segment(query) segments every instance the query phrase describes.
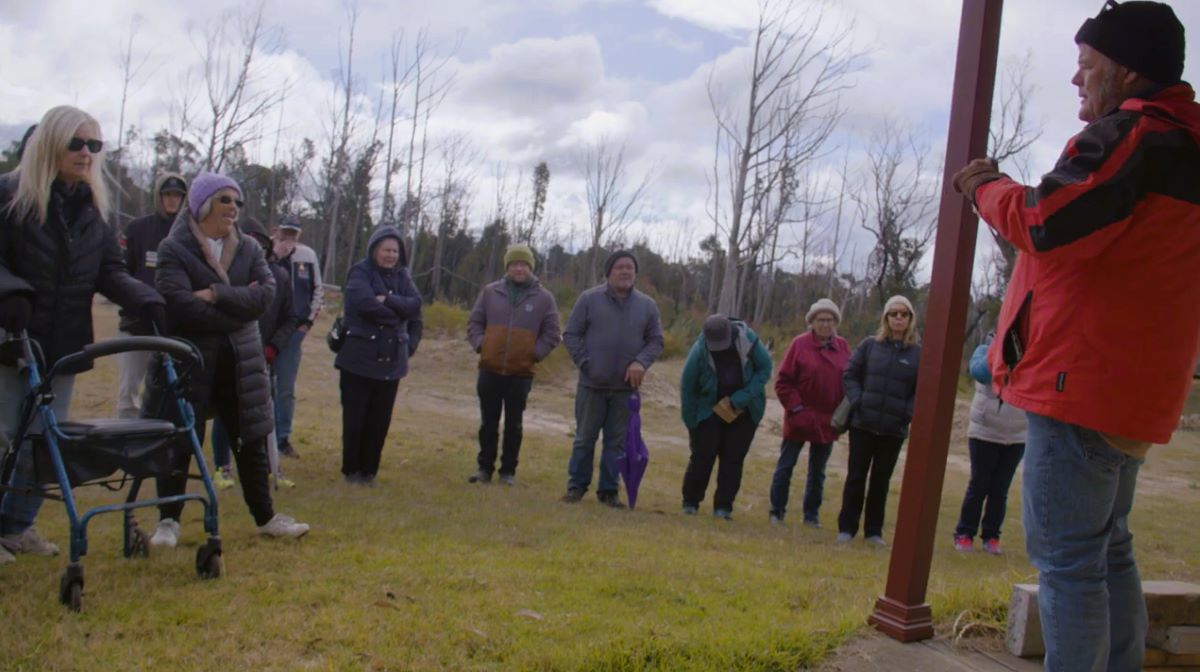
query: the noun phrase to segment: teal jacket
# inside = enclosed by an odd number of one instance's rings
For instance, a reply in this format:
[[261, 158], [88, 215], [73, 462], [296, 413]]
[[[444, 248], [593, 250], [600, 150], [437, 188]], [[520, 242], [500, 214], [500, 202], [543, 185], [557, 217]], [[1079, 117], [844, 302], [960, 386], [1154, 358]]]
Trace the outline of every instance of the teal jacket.
[[[737, 332], [735, 344], [743, 364], [743, 388], [731, 395], [730, 400], [734, 408], [747, 410], [756, 426], [761, 420], [766, 409], [765, 387], [770, 378], [773, 364], [769, 353], [753, 330], [739, 320], [731, 320]], [[714, 362], [709, 352], [702, 332], [691, 348], [681, 376], [681, 414], [683, 422], [689, 429], [693, 429], [713, 414], [712, 408], [719, 400], [717, 396], [717, 380]]]

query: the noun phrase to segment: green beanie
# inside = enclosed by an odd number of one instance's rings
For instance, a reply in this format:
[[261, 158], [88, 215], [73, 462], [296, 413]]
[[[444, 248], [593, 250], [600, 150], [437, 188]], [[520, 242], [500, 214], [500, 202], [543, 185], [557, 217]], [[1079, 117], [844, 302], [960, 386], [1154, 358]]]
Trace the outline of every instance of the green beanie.
[[512, 244], [507, 249], [504, 258], [504, 265], [506, 270], [511, 263], [519, 261], [524, 262], [530, 267], [531, 271], [535, 268], [535, 260], [533, 251], [529, 246], [522, 244]]

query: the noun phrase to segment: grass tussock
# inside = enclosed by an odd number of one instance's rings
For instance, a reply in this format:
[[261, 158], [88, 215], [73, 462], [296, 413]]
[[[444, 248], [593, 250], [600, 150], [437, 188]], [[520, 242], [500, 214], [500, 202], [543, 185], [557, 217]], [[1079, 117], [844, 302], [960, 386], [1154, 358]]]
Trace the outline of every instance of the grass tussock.
[[[778, 410], [771, 408], [750, 451], [732, 525], [707, 515], [679, 516], [679, 487], [688, 454], [675, 391], [681, 361], [653, 366], [645, 384], [643, 424], [652, 459], [636, 511], [602, 508], [591, 495], [578, 505], [561, 504], [573, 426], [574, 373], [561, 347], [542, 365], [528, 407], [517, 487], [470, 486], [465, 478], [474, 468], [478, 411], [474, 390], [475, 357], [461, 335], [465, 311], [436, 305], [426, 311], [428, 336], [403, 382], [377, 487], [366, 489], [343, 484], [340, 475], [340, 412], [335, 372], [321, 337], [307, 340], [293, 440], [303, 458], [284, 462], [298, 488], [276, 493], [276, 509], [313, 524], [312, 534], [296, 543], [258, 538], [237, 487], [221, 493], [221, 529], [225, 550], [225, 576], [201, 582], [192, 568], [195, 550], [204, 540], [198, 506], [186, 507], [181, 548], [130, 561], [120, 557], [120, 517], [100, 516], [91, 525], [83, 613], [68, 613], [55, 599], [65, 558], [22, 558], [0, 569], [0, 669], [559, 670], [796, 670], [813, 666], [861, 630], [884, 583], [889, 555], [863, 544], [835, 545], [833, 530], [767, 524], [767, 494], [780, 439]], [[957, 420], [928, 594], [940, 631], [956, 636], [966, 624], [975, 624], [963, 638], [996, 637], [1013, 583], [1037, 580], [1021, 550], [1019, 479], [1010, 499], [1004, 557], [954, 553], [949, 542], [966, 482], [965, 421]], [[1143, 577], [1200, 580], [1200, 538], [1190, 532], [1200, 496], [1194, 434], [1181, 434], [1174, 445], [1154, 450], [1143, 474], [1134, 522]], [[116, 363], [104, 362], [96, 371], [80, 377], [73, 412], [78, 418], [111, 414]], [[845, 444], [839, 444], [830, 463], [822, 518], [832, 527], [845, 471]], [[66, 547], [66, 521], [61, 504], [48, 502], [37, 524], [44, 534]], [[85, 507], [119, 500], [120, 495], [89, 487], [76, 491]], [[100, 334], [114, 333], [114, 310], [98, 305]], [[898, 501], [903, 462], [893, 480], [887, 538]], [[792, 509], [799, 509], [804, 473], [802, 465], [793, 479]], [[156, 516], [144, 509], [138, 518], [150, 529]], [[332, 316], [327, 315], [313, 332], [322, 337]]]

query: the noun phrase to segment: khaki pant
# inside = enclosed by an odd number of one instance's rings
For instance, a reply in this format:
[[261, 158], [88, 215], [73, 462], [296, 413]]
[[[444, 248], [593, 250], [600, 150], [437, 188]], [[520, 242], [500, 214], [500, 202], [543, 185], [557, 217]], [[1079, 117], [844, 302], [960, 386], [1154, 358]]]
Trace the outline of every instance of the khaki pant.
[[[117, 408], [117, 415], [121, 418], [139, 418], [142, 401], [143, 383], [152, 353], [147, 351], [121, 353], [116, 355], [119, 369]], [[131, 336], [132, 334], [122, 331], [118, 334], [123, 337]]]

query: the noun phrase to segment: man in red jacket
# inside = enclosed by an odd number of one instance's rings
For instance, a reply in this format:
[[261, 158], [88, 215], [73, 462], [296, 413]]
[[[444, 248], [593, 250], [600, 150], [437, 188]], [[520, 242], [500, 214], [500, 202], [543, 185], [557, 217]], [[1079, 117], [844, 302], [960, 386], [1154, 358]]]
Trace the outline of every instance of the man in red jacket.
[[1029, 557], [1040, 573], [1039, 603], [1048, 670], [1137, 670], [1142, 666], [1147, 619], [1128, 524], [1138, 470], [1151, 443], [1168, 443], [1188, 393], [1200, 335], [1200, 137], [1200, 109], [1191, 86], [1181, 80], [1184, 61], [1184, 29], [1169, 6], [1158, 2], [1109, 1], [1096, 17], [1086, 20], [1075, 37], [1079, 49], [1078, 70], [1072, 80], [1081, 96], [1079, 116], [1088, 125], [1068, 143], [1056, 166], [1035, 186], [1023, 186], [1002, 175], [991, 160], [975, 159], [954, 177], [955, 188], [972, 200], [985, 222], [1020, 250], [988, 358], [995, 388], [1004, 401], [1028, 412], [1029, 424], [1023, 484], [1023, 520]]

